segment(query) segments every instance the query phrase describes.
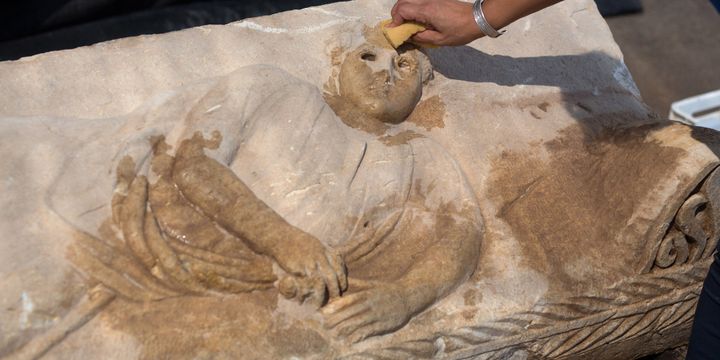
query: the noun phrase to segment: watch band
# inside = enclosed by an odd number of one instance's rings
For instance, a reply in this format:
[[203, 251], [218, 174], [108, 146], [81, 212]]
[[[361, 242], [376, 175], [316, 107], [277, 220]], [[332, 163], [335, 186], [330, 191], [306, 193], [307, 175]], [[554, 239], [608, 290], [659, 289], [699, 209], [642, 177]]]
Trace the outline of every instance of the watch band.
[[486, 35], [490, 37], [495, 38], [505, 33], [505, 30], [498, 31], [495, 29], [488, 23], [482, 10], [482, 4], [485, 0], [476, 0], [473, 5], [473, 13], [475, 21], [482, 32]]

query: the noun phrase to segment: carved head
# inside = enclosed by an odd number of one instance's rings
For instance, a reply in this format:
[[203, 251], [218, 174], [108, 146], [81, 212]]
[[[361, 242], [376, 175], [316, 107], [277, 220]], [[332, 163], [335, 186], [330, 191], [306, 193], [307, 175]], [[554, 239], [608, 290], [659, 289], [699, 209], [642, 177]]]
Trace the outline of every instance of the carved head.
[[403, 121], [412, 111], [421, 98], [423, 83], [427, 81], [431, 73], [430, 64], [425, 55], [415, 49], [408, 47], [397, 50], [376, 45], [369, 42], [356, 48], [347, 55], [340, 68], [338, 83], [340, 97], [351, 103], [358, 109], [372, 117], [386, 123], [398, 123]]
[[[404, 45], [397, 49], [392, 48], [377, 28], [365, 30], [365, 42], [346, 53], [339, 65], [339, 70], [335, 74], [335, 79], [331, 79], [336, 85], [332, 95], [336, 98], [331, 105], [337, 114], [348, 113], [348, 110], [341, 107], [351, 107], [355, 116], [362, 115], [368, 118], [385, 123], [397, 124], [405, 120], [413, 110], [421, 98], [423, 85], [432, 78], [432, 67], [427, 56], [411, 45]], [[349, 119], [343, 119], [347, 123]]]

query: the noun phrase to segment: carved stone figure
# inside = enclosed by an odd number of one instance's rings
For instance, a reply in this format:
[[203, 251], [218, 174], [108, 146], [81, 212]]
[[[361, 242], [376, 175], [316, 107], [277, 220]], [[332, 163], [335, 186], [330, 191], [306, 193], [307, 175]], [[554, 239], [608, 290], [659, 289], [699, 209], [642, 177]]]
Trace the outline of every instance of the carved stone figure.
[[[423, 85], [432, 75], [431, 63], [418, 50], [409, 48], [398, 51], [387, 45], [377, 29], [370, 29], [367, 41], [346, 55], [326, 97], [334, 109], [328, 106], [319, 90], [278, 69], [265, 66], [243, 68], [226, 77], [211, 82], [202, 92], [191, 95], [197, 102], [185, 117], [173, 117], [173, 110], [158, 109], [169, 122], [156, 124], [147, 121], [148, 113], [138, 113], [145, 130], [119, 142], [112, 129], [77, 154], [58, 183], [59, 194], [49, 194], [59, 214], [82, 231], [71, 251], [71, 259], [88, 277], [101, 283], [94, 291], [107, 291], [135, 301], [154, 301], [171, 297], [259, 291], [275, 287], [287, 298], [311, 303], [323, 313], [323, 324], [339, 338], [349, 337], [351, 344], [370, 336], [394, 331], [466, 280], [476, 267], [483, 225], [474, 197], [456, 163], [442, 147], [416, 133], [385, 134], [388, 125], [405, 121], [420, 99]], [[112, 199], [112, 218], [98, 231], [64, 210], [88, 199], [69, 190], [78, 187], [78, 171], [93, 156], [119, 159]], [[125, 143], [136, 145], [113, 154], [103, 151]], [[168, 145], [164, 134], [178, 133], [173, 146]], [[132, 116], [124, 126], [137, 126]], [[303, 113], [297, 114], [297, 104], [304, 104]], [[277, 185], [278, 176], [286, 178]], [[205, 139], [203, 131], [213, 136]]]
[[[527, 53], [510, 56], [489, 55], [473, 47], [421, 50], [389, 47], [373, 26], [386, 9], [375, 2], [340, 3], [299, 12], [320, 24], [289, 14], [82, 49], [0, 65], [0, 78], [17, 101], [0, 100], [0, 173], [2, 210], [0, 260], [0, 356], [16, 359], [85, 357], [134, 358], [560, 358], [629, 359], [681, 345], [687, 334], [699, 288], [719, 237], [717, 133], [666, 122], [647, 114], [609, 36], [591, 1], [569, 0], [541, 14], [559, 22], [521, 23], [505, 37], [535, 36]], [[40, 96], [55, 87], [68, 94], [62, 70], [28, 81], [38, 65], [48, 69], [56, 64], [76, 64], [75, 71], [136, 66], [118, 79], [113, 72], [82, 85], [72, 101]], [[194, 47], [173, 46], [174, 51], [195, 51], [192, 56], [179, 56], [171, 72], [165, 44], [184, 44], [191, 37]], [[272, 39], [284, 46], [256, 48], [255, 39]], [[570, 27], [578, 38], [595, 40], [592, 46], [565, 35]], [[41, 104], [27, 104], [25, 95], [38, 94]], [[152, 74], [176, 72], [160, 81]], [[524, 35], [522, 28], [545, 27]], [[206, 42], [216, 47], [203, 56]], [[544, 37], [554, 37], [550, 50]]]

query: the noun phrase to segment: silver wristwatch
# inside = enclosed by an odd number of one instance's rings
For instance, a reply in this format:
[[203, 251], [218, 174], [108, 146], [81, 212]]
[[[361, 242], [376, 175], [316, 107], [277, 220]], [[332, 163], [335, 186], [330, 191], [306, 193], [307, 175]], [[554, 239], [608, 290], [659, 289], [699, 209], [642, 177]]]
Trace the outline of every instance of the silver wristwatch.
[[497, 31], [488, 23], [482, 10], [482, 4], [485, 0], [476, 0], [473, 5], [473, 13], [475, 21], [482, 32], [486, 35], [490, 37], [495, 38], [506, 32], [503, 30]]

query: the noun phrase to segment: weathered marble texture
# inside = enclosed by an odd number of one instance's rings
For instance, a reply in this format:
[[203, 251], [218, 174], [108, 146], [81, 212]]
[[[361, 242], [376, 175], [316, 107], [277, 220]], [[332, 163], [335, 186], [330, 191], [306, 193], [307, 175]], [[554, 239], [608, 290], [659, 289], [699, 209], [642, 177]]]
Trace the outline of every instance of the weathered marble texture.
[[[112, 298], [91, 320], [49, 350], [46, 358], [91, 357], [127, 358], [180, 357], [260, 358], [325, 357], [363, 353], [394, 358], [439, 356], [491, 358], [578, 357], [627, 359], [684, 342], [699, 283], [710, 251], [702, 249], [684, 263], [656, 265], [657, 252], [670, 246], [663, 240], [670, 226], [687, 235], [693, 231], [674, 217], [691, 193], [704, 193], [702, 228], [711, 243], [717, 240], [714, 177], [700, 190], [697, 185], [718, 165], [715, 133], [667, 123], [652, 115], [643, 104], [607, 28], [591, 1], [567, 1], [513, 24], [500, 40], [481, 39], [470, 46], [427, 50], [436, 76], [425, 88], [421, 102], [407, 121], [393, 126], [385, 136], [412, 132], [441, 147], [458, 167], [474, 197], [484, 226], [480, 254], [473, 277], [398, 331], [353, 345], [334, 340], [322, 327], [317, 313], [267, 292], [227, 296], [181, 297], [142, 303]], [[67, 257], [79, 229], [95, 235], [101, 223], [111, 215], [110, 203], [120, 158], [107, 155], [147, 154], [147, 136], [162, 134], [176, 144], [195, 129], [181, 125], [183, 116], [191, 112], [213, 80], [250, 65], [269, 64], [311, 88], [323, 89], [334, 68], [332, 60], [363, 36], [363, 29], [386, 17], [390, 1], [353, 1], [252, 19], [223, 26], [209, 26], [163, 35], [137, 37], [0, 64], [0, 139], [0, 206], [2, 213], [0, 251], [0, 355], [6, 356], [36, 337], [63, 326], [86, 305], [85, 295], [92, 286]], [[324, 219], [344, 204], [302, 199], [327, 215], [290, 213], [286, 197], [297, 188], [284, 189], [275, 200], [261, 181], [247, 185], [292, 224], [316, 236], [330, 239], [348, 229]], [[313, 102], [301, 97], [285, 105], [292, 109], [310, 109]], [[328, 143], [327, 154], [341, 154], [349, 142]], [[272, 161], [273, 152], [246, 155], [250, 161]], [[247, 93], [262, 99], [272, 88], [257, 87]], [[356, 134], [368, 144], [379, 141], [369, 134]]]

